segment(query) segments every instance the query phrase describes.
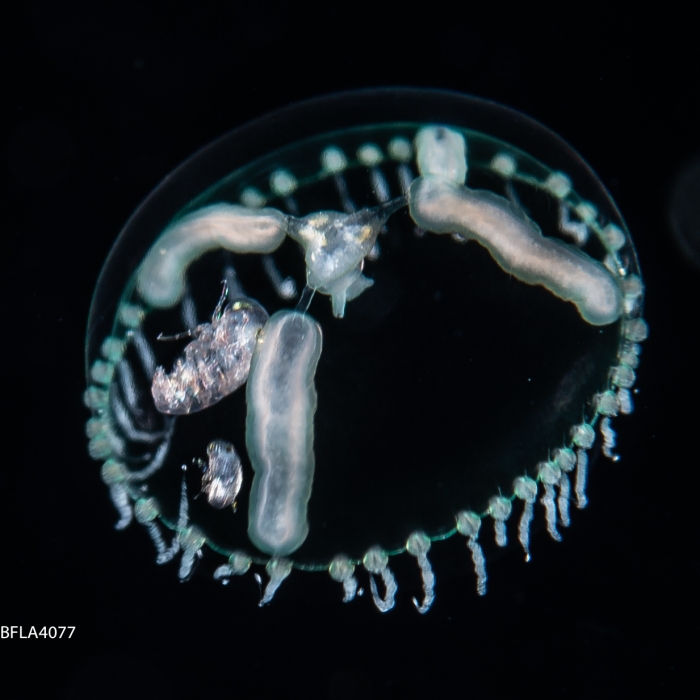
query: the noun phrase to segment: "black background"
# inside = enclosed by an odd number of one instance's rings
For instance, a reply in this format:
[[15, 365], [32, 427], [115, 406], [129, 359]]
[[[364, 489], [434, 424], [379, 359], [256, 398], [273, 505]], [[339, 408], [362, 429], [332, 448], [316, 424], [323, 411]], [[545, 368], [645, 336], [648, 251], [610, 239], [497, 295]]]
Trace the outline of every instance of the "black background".
[[[2, 266], [2, 580], [0, 625], [76, 625], [72, 640], [0, 640], [2, 697], [131, 698], [275, 697], [384, 698], [427, 696], [504, 697], [514, 694], [580, 698], [624, 697], [645, 689], [663, 696], [677, 689], [697, 656], [698, 584], [700, 580], [695, 509], [696, 483], [698, 270], [681, 254], [668, 225], [668, 202], [675, 176], [700, 151], [699, 59], [690, 19], [663, 7], [663, 15], [568, 7], [565, 14], [502, 6], [489, 13], [465, 5], [430, 5], [420, 14], [397, 2], [391, 10], [372, 4], [335, 4], [311, 9], [295, 3], [236, 2], [219, 5], [122, 1], [117, 3], [28, 2], [3, 21], [3, 181]], [[289, 595], [260, 610], [253, 578], [233, 592], [200, 577], [180, 585], [172, 567], [155, 567], [151, 543], [137, 527], [114, 533], [115, 515], [83, 437], [84, 335], [91, 294], [104, 259], [126, 218], [161, 179], [194, 151], [236, 126], [292, 102], [338, 90], [393, 85], [447, 88], [492, 99], [525, 112], [560, 134], [589, 162], [616, 199], [636, 243], [647, 288], [646, 314], [652, 332], [644, 348], [634, 415], [616, 422], [622, 459], [616, 466], [600, 460], [591, 472], [588, 509], [576, 513], [561, 545], [539, 533], [532, 542], [534, 561], [526, 566], [516, 548], [489, 564], [489, 594], [476, 598], [472, 573], [438, 583], [436, 604], [427, 616], [418, 616], [406, 595], [383, 617], [366, 596], [350, 605]]]

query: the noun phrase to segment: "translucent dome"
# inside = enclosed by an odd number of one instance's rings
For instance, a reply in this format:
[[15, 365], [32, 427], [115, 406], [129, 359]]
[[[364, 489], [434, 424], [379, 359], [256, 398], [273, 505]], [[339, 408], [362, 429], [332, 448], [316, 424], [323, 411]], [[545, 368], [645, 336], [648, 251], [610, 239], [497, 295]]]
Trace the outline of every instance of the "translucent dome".
[[612, 417], [633, 411], [631, 392], [646, 324], [641, 318], [643, 289], [634, 248], [622, 218], [600, 181], [570, 147], [541, 125], [505, 107], [453, 93], [396, 89], [339, 94], [282, 110], [224, 136], [188, 160], [151, 194], [123, 229], [99, 278], [88, 325], [87, 360], [90, 455], [99, 462], [123, 529], [136, 519], [154, 539], [159, 564], [180, 557], [180, 578], [188, 578], [197, 555], [216, 562], [215, 579], [224, 580], [264, 564], [270, 577], [262, 602], [268, 602], [292, 568], [323, 571], [343, 584], [345, 601], [355, 598], [359, 576], [366, 576], [379, 610], [392, 608], [397, 589], [390, 558], [401, 554], [416, 558], [424, 583], [415, 606], [424, 613], [432, 603], [434, 578], [427, 552], [452, 535], [464, 536], [475, 566], [477, 592], [485, 593], [486, 571], [480, 540], [518, 537], [529, 560], [529, 530], [538, 493], [551, 537], [570, 523], [569, 502], [584, 508], [588, 453], [599, 429], [603, 454], [615, 459]]

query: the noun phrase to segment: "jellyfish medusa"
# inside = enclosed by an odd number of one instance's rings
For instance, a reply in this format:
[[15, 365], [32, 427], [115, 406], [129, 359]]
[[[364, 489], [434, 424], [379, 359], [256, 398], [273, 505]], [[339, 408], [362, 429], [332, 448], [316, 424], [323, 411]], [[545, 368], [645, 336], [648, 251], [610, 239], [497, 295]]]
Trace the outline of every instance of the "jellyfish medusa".
[[621, 216], [599, 180], [573, 150], [543, 126], [504, 107], [457, 94], [434, 91], [388, 90], [342, 94], [298, 105], [226, 135], [172, 173], [127, 223], [99, 279], [89, 321], [86, 356], [89, 454], [100, 463], [122, 529], [136, 520], [154, 541], [157, 564], [179, 560], [178, 576], [186, 581], [199, 558], [212, 562], [214, 580], [225, 582], [264, 566], [267, 581], [260, 603], [267, 604], [294, 569], [325, 573], [349, 603], [367, 586], [379, 611], [390, 611], [402, 586], [391, 565], [393, 557], [412, 557], [420, 573], [422, 589], [408, 591], [418, 612], [425, 613], [435, 600], [437, 579], [430, 559], [446, 538], [464, 537], [463, 558], [472, 560], [477, 594], [487, 592], [487, 559], [481, 546], [487, 537], [500, 546], [517, 537], [528, 561], [535, 555], [530, 524], [539, 517], [557, 542], [572, 522], [571, 507], [585, 508], [589, 450], [598, 446], [604, 456], [617, 461], [613, 419], [633, 411], [632, 391], [647, 326], [642, 318], [643, 286], [633, 244]]

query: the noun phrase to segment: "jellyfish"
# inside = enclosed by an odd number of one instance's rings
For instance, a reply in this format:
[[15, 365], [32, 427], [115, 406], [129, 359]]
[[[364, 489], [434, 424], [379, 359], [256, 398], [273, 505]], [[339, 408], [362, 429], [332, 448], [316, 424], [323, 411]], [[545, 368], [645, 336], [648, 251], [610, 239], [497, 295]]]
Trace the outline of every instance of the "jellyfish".
[[260, 605], [268, 604], [295, 569], [324, 574], [346, 604], [368, 591], [379, 612], [392, 610], [404, 589], [391, 561], [404, 556], [415, 562], [422, 585], [406, 591], [419, 614], [431, 609], [438, 582], [432, 562], [447, 538], [463, 539], [462, 558], [471, 562], [477, 595], [487, 592], [487, 541], [501, 548], [516, 540], [527, 562], [537, 559], [533, 523], [538, 519], [557, 542], [587, 503], [590, 453], [618, 461], [614, 420], [632, 412], [636, 372], [648, 327], [642, 317], [644, 288], [634, 247], [621, 215], [595, 174], [567, 144], [541, 125], [505, 107], [454, 93], [394, 89], [335, 95], [298, 105], [224, 136], [177, 169], [134, 214], [119, 237], [98, 282], [89, 319], [86, 354], [89, 455], [97, 461], [117, 514], [116, 528], [142, 526], [153, 541], [157, 564], [173, 563], [184, 582], [201, 562], [222, 583], [266, 572]]

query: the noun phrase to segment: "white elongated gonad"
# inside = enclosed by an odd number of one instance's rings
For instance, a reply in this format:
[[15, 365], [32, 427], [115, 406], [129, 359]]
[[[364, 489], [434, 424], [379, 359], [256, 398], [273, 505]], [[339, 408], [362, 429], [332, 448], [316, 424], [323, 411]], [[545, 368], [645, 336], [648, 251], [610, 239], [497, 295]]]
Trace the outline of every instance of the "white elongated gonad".
[[264, 329], [262, 341], [254, 354], [247, 386], [247, 405], [246, 442], [249, 456], [255, 473], [250, 496], [248, 535], [257, 548], [271, 555], [284, 556], [294, 552], [304, 541], [308, 533], [307, 506], [310, 497], [314, 470], [313, 421], [317, 403], [314, 377], [322, 346], [321, 328], [313, 318], [297, 312], [282, 310], [272, 316]]
[[137, 274], [137, 286], [140, 294], [148, 303], [157, 308], [169, 308], [178, 303], [185, 292], [185, 277], [190, 264], [207, 252], [221, 248], [236, 253], [271, 253], [280, 246], [285, 236], [284, 226], [285, 216], [277, 210], [270, 208], [258, 209], [229, 204], [216, 204], [202, 208], [183, 218], [164, 231], [145, 257]]

